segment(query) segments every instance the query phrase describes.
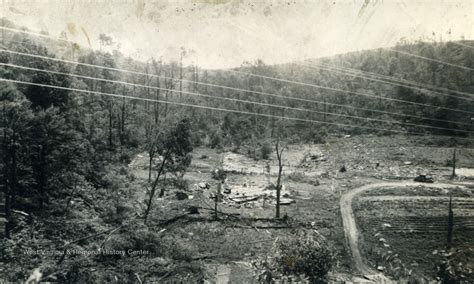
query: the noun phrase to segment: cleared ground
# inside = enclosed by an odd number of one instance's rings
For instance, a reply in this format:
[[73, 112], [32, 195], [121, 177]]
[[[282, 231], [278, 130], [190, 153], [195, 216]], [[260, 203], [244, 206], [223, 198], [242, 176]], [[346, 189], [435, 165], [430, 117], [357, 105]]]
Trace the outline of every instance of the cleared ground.
[[[162, 234], [180, 244], [193, 257], [198, 257], [207, 268], [207, 274], [202, 277], [214, 282], [228, 279], [232, 282], [252, 280], [251, 260], [267, 255], [275, 239], [298, 230], [315, 228], [335, 245], [338, 260], [331, 274], [333, 280], [353, 280], [354, 275], [378, 274], [374, 270], [378, 265], [373, 256], [380, 244], [371, 230], [386, 223], [396, 226], [396, 222], [410, 224], [410, 215], [397, 208], [388, 210], [394, 204], [392, 199], [402, 202], [406, 192], [413, 192], [417, 196], [439, 196], [430, 200], [443, 208], [447, 191], [416, 187], [401, 187], [395, 191], [390, 187], [383, 187], [369, 194], [380, 198], [361, 195], [354, 203], [358, 227], [362, 233], [360, 245], [362, 263], [367, 264], [370, 270], [360, 269], [345, 235], [340, 207], [341, 197], [359, 187], [387, 181], [402, 184], [408, 179], [412, 180], [419, 172], [433, 175], [436, 183], [443, 182], [463, 184], [470, 183], [470, 174], [474, 162], [472, 150], [457, 149], [458, 166], [464, 168], [455, 180], [448, 181], [451, 171], [449, 164], [453, 148], [424, 146], [418, 141], [423, 138], [383, 137], [330, 138], [326, 144], [310, 145], [291, 145], [284, 156], [284, 170], [283, 183], [294, 203], [282, 207], [282, 215], [287, 215], [293, 225], [286, 228], [280, 223], [274, 221], [275, 208], [270, 199], [264, 198], [238, 205], [225, 201], [218, 204], [219, 211], [227, 213], [217, 221], [212, 221], [214, 201], [209, 196], [217, 190], [217, 182], [211, 178], [211, 171], [221, 166], [228, 171], [226, 186], [232, 189], [240, 188], [263, 189], [276, 181], [276, 159], [272, 156], [267, 160], [256, 161], [242, 154], [206, 148], [194, 149], [192, 163], [184, 178], [190, 186], [186, 193], [192, 198], [178, 201], [175, 196], [176, 188], [168, 188], [165, 197], [157, 200], [153, 215], [160, 220], [165, 220], [183, 213], [183, 208], [194, 206], [201, 207], [200, 214], [182, 220], [167, 228]], [[147, 155], [142, 153], [132, 164], [132, 173], [144, 182], [148, 178]], [[427, 233], [419, 240], [411, 235], [407, 242], [414, 240], [414, 244], [405, 247], [416, 255], [433, 253], [433, 249], [417, 251], [420, 244], [427, 239], [435, 243], [440, 242], [435, 235]], [[433, 271], [428, 269], [433, 260], [429, 258], [419, 258], [417, 271], [421, 276], [432, 279]], [[407, 234], [394, 231], [384, 239], [390, 240], [393, 247], [404, 247]], [[468, 190], [450, 190], [456, 198], [470, 198]], [[419, 198], [419, 207], [411, 209], [426, 215], [424, 201]], [[195, 190], [200, 183], [210, 183], [209, 189]], [[467, 204], [459, 203], [465, 209], [455, 209], [455, 214], [468, 209]], [[359, 216], [366, 216], [367, 222], [361, 222]], [[346, 168], [346, 172], [340, 172], [342, 165]], [[446, 211], [436, 207], [442, 215]], [[238, 219], [228, 214], [238, 214]], [[138, 200], [145, 196], [142, 191]]]

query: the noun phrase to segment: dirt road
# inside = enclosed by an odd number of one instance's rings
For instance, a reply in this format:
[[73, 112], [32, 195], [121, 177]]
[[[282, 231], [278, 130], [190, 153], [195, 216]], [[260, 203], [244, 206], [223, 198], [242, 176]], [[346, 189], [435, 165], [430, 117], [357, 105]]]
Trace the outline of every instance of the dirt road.
[[[340, 204], [340, 208], [346, 240], [348, 242], [351, 252], [355, 268], [367, 278], [380, 283], [386, 282], [391, 282], [390, 279], [385, 276], [381, 273], [370, 267], [363, 261], [359, 248], [359, 240], [360, 234], [357, 227], [352, 207], [352, 202], [354, 197], [364, 192], [374, 190], [383, 187], [401, 188], [411, 186], [419, 186], [421, 183], [410, 181], [401, 181], [397, 182], [384, 182], [365, 185], [354, 189], [348, 192], [341, 197]], [[463, 187], [458, 185], [437, 183], [426, 185], [431, 188], [448, 188]]]

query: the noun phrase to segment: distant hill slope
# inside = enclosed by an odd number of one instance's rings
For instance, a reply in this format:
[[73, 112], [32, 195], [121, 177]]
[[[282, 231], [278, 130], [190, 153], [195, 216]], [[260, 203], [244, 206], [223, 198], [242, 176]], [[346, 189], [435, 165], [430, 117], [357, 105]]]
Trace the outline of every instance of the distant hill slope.
[[[427, 43], [422, 42], [397, 46], [392, 49], [382, 49], [354, 52], [315, 60], [276, 65], [267, 65], [261, 61], [244, 63], [238, 68], [230, 70], [203, 70], [196, 66], [181, 67], [179, 62], [165, 63], [167, 59], [159, 59], [143, 62], [126, 57], [117, 51], [111, 53], [98, 51], [47, 38], [12, 32], [3, 32], [2, 39], [3, 48], [34, 54], [38, 51], [35, 45], [43, 47], [46, 53], [67, 60], [137, 71], [148, 75], [118, 72], [111, 74], [116, 80], [153, 87], [149, 89], [138, 86], [119, 89], [135, 96], [234, 110], [316, 121], [316, 125], [295, 121], [286, 121], [285, 128], [290, 129], [288, 135], [311, 141], [327, 132], [356, 134], [361, 133], [388, 134], [392, 132], [403, 132], [460, 136], [469, 136], [469, 131], [473, 131], [471, 118], [474, 107], [474, 41]], [[155, 116], [175, 114], [192, 115], [204, 138], [215, 135], [232, 140], [247, 140], [252, 137], [273, 136], [275, 132], [276, 119], [233, 114], [224, 112], [190, 110], [176, 107], [178, 111], [169, 111], [175, 107], [156, 103]], [[73, 72], [98, 78], [103, 78], [108, 75], [79, 65]], [[97, 85], [88, 80], [76, 80], [81, 82], [80, 86], [97, 89]], [[20, 56], [13, 56], [8, 60], [21, 64], [29, 64]], [[18, 29], [13, 23], [5, 21], [5, 26]], [[200, 93], [217, 98], [203, 97], [192, 93]], [[67, 71], [75, 66], [65, 63]], [[150, 103], [144, 103], [145, 110], [149, 110]], [[267, 104], [280, 105], [273, 108]], [[246, 128], [247, 134], [241, 133]]]

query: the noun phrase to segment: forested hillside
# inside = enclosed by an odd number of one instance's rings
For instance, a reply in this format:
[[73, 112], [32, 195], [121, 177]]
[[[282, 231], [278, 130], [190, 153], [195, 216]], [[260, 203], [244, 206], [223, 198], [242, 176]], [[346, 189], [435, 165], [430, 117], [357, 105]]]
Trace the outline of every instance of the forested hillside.
[[[368, 50], [326, 58], [280, 65], [268, 65], [260, 61], [243, 63], [240, 68], [225, 70], [204, 70], [196, 66], [183, 66], [182, 62], [167, 62], [165, 57], [142, 62], [115, 52], [92, 50], [72, 44], [32, 35], [3, 30], [0, 57], [0, 98], [1, 102], [0, 131], [0, 186], [5, 194], [5, 236], [10, 239], [1, 248], [0, 257], [10, 261], [7, 269], [0, 272], [7, 281], [21, 281], [27, 279], [32, 269], [39, 267], [46, 276], [65, 281], [108, 281], [112, 279], [94, 273], [97, 264], [90, 258], [50, 257], [46, 261], [22, 255], [24, 250], [80, 248], [95, 248], [100, 245], [91, 241], [96, 234], [111, 235], [118, 230], [124, 230], [120, 236], [113, 239], [111, 247], [125, 243], [136, 250], [147, 249], [163, 256], [151, 264], [163, 278], [167, 271], [173, 271], [180, 281], [203, 268], [192, 262], [187, 247], [179, 247], [169, 238], [160, 239], [152, 227], [159, 226], [168, 215], [153, 206], [153, 198], [165, 196], [166, 186], [183, 187], [182, 177], [193, 158], [190, 154], [195, 147], [205, 146], [259, 156], [270, 139], [277, 137], [295, 143], [305, 142], [324, 143], [328, 137], [365, 134], [380, 136], [406, 134], [426, 137], [426, 142], [442, 145], [472, 145], [472, 115], [474, 108], [474, 49], [470, 41], [402, 44], [391, 49]], [[150, 168], [148, 182], [138, 182], [127, 169], [135, 154], [148, 153]], [[134, 263], [116, 257], [123, 272], [116, 273], [134, 279]], [[113, 260], [103, 258], [100, 262], [104, 269], [113, 266]], [[426, 61], [403, 53], [419, 55], [437, 61]], [[103, 35], [104, 50], [112, 39]], [[140, 205], [131, 205], [130, 200], [144, 200]], [[148, 188], [145, 196], [137, 195], [142, 188]], [[16, 29], [15, 24], [3, 21], [8, 28]], [[78, 208], [74, 206], [78, 199], [85, 206]], [[174, 260], [172, 269], [167, 262], [169, 258]], [[86, 271], [77, 267], [91, 267]], [[439, 62], [451, 62], [452, 66]]]
[[[223, 140], [224, 145], [250, 139], [252, 135], [258, 138], [273, 136], [275, 121], [279, 116], [316, 121], [312, 122], [285, 120], [294, 135], [301, 136], [300, 128], [307, 129], [305, 137], [296, 137], [296, 140], [312, 141], [314, 133], [404, 133], [467, 136], [472, 129], [471, 119], [474, 100], [472, 96], [473, 82], [474, 51], [467, 41], [460, 43], [417, 43], [401, 45], [393, 48], [357, 52], [333, 57], [282, 65], [270, 66], [260, 61], [243, 63], [241, 68], [229, 70], [202, 70], [196, 66], [182, 66], [181, 62], [164, 63], [167, 58], [151, 59], [147, 62], [141, 62], [125, 57], [118, 52], [109, 53], [88, 50], [69, 43], [4, 31], [6, 49], [34, 55], [51, 56], [87, 64], [130, 70], [135, 72], [120, 72], [115, 69], [98, 69], [91, 66], [77, 65], [55, 61], [63, 67], [55, 71], [71, 72], [79, 76], [64, 76], [67, 80], [61, 80], [61, 86], [100, 92], [134, 96], [154, 100], [167, 101], [247, 112], [256, 112], [276, 117], [253, 117], [220, 111], [197, 109], [159, 102], [125, 100], [123, 103], [114, 98], [107, 105], [109, 115], [107, 137], [109, 144], [136, 138], [133, 131], [138, 131], [134, 125], [141, 122], [136, 115], [130, 115], [139, 104], [145, 111], [140, 113], [156, 122], [173, 114], [186, 113], [190, 115], [199, 133], [194, 136], [196, 143]], [[38, 58], [6, 52], [1, 53], [9, 64], [44, 69], [48, 66], [35, 65]], [[6, 67], [11, 74], [9, 78], [17, 78], [16, 73], [27, 74], [35, 71], [10, 67]], [[102, 41], [104, 48], [113, 40], [104, 34]], [[244, 134], [237, 130], [246, 128], [251, 124], [254, 129]], [[44, 59], [42, 64], [52, 64], [56, 62]], [[452, 66], [439, 62], [450, 62]], [[52, 76], [44, 72], [41, 76]], [[81, 99], [87, 101], [88, 94]], [[409, 54], [426, 58], [417, 58]], [[183, 49], [182, 56], [187, 56]]]

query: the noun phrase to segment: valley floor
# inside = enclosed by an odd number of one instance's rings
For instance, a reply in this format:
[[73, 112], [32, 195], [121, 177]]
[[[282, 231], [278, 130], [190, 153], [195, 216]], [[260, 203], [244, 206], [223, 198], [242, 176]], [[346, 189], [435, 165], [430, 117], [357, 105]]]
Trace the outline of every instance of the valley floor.
[[[443, 206], [450, 192], [456, 202], [455, 214], [470, 216], [473, 209], [470, 202], [474, 195], [472, 171], [474, 164], [474, 150], [458, 149], [458, 166], [464, 168], [454, 180], [449, 179], [451, 169], [446, 162], [451, 158], [452, 147], [424, 147], [414, 139], [362, 136], [347, 138], [332, 138], [324, 145], [290, 145], [284, 157], [283, 193], [289, 204], [282, 206], [282, 219], [275, 219], [274, 196], [270, 188], [276, 181], [276, 160], [273, 155], [267, 160], [254, 160], [241, 153], [237, 153], [201, 147], [194, 150], [192, 164], [184, 176], [189, 188], [185, 189], [166, 183], [165, 196], [154, 199], [153, 208], [146, 226], [133, 216], [143, 211], [148, 185], [148, 156], [143, 153], [137, 155], [124, 172], [129, 178], [125, 209], [115, 209], [114, 220], [107, 219], [93, 199], [84, 200], [74, 199], [67, 216], [44, 216], [30, 224], [21, 218], [13, 241], [23, 246], [15, 246], [16, 256], [0, 272], [0, 279], [26, 279], [36, 267], [48, 271], [47, 279], [120, 282], [125, 279], [132, 282], [175, 281], [208, 281], [214, 283], [237, 283], [253, 281], [256, 277], [253, 265], [256, 259], [261, 259], [271, 253], [275, 240], [302, 231], [316, 231], [328, 240], [336, 253], [336, 260], [330, 274], [330, 281], [364, 281], [388, 279], [404, 279], [410, 274], [428, 280], [436, 280], [435, 271], [420, 258], [413, 270], [413, 255], [424, 253], [421, 243], [431, 241], [440, 256], [445, 240], [430, 236], [430, 218], [427, 226], [417, 225], [426, 232], [422, 235], [410, 235], [417, 227], [397, 228], [408, 232], [389, 231], [390, 227], [409, 225], [410, 215], [447, 216]], [[40, 255], [30, 256], [22, 254], [25, 247], [58, 250], [66, 243], [98, 233], [96, 237], [74, 243], [73, 248], [95, 250], [98, 246], [110, 249], [131, 246], [153, 251], [147, 256], [67, 256], [61, 264], [57, 265], [59, 257], [52, 255]], [[218, 204], [218, 219], [215, 218], [213, 195], [216, 191], [218, 182], [210, 174], [216, 167], [228, 170], [225, 187], [230, 190]], [[435, 181], [432, 185], [412, 182], [415, 176], [422, 173], [431, 174]], [[405, 269], [402, 274], [393, 269], [394, 262], [387, 259], [389, 249], [392, 259], [398, 252], [397, 261]], [[76, 267], [74, 272], [60, 272], [64, 265]], [[109, 193], [97, 192], [94, 198], [101, 200]], [[472, 224], [466, 223], [462, 232], [469, 233]], [[405, 253], [403, 244], [414, 243], [407, 246], [414, 254]], [[120, 196], [111, 195], [108, 200], [122, 200]], [[398, 215], [406, 218], [395, 225]], [[454, 240], [464, 239], [457, 231]], [[190, 208], [195, 208], [199, 214], [190, 214]], [[423, 203], [429, 199], [435, 206]], [[400, 205], [389, 205], [395, 199]], [[347, 171], [339, 171], [344, 166]], [[20, 263], [24, 264], [19, 272]], [[382, 237], [386, 242], [378, 241]]]

